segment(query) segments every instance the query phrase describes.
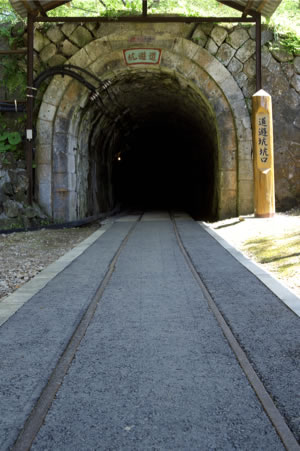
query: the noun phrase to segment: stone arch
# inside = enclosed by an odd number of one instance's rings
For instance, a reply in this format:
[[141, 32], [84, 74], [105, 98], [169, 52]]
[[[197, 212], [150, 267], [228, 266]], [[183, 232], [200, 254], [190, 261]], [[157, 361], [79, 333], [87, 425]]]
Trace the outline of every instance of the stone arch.
[[[167, 33], [146, 35], [134, 31], [114, 34], [92, 41], [74, 55], [67, 63], [86, 68], [102, 79], [113, 79], [123, 74], [146, 73], [172, 74], [178, 81], [180, 85], [189, 85], [198, 91], [215, 117], [218, 145], [218, 217], [223, 218], [253, 212], [252, 189], [253, 182], [251, 152], [252, 142], [251, 123], [243, 94], [228, 70], [220, 62], [201, 47], [183, 38], [179, 38]], [[68, 77], [57, 76], [51, 82], [44, 95], [39, 114], [37, 132], [37, 176], [36, 183], [38, 201], [52, 217], [62, 219], [75, 219], [79, 214], [77, 204], [79, 182], [76, 172], [76, 151], [78, 143], [78, 131], [81, 119], [80, 115], [87, 103], [89, 94], [86, 89]], [[132, 68], [124, 63], [123, 48], [134, 48], [138, 45], [144, 48], [162, 48], [161, 65], [153, 66], [142, 65]]]

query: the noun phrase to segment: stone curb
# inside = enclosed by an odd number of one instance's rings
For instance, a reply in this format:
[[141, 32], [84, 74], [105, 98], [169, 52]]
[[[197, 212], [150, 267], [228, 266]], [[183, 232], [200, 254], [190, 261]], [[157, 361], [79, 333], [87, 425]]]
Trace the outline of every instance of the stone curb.
[[110, 223], [103, 226], [84, 240], [78, 245], [41, 271], [40, 273], [14, 292], [3, 299], [0, 303], [0, 327], [30, 299], [41, 290], [57, 275], [61, 272], [86, 250], [89, 247], [102, 235], [111, 227], [112, 223]]
[[300, 298], [289, 290], [289, 288], [275, 278], [272, 274], [265, 270], [255, 263], [241, 252], [235, 248], [213, 230], [204, 222], [198, 222], [199, 225], [206, 231], [217, 241], [237, 260], [252, 273], [266, 286], [291, 310], [298, 316], [300, 317]]

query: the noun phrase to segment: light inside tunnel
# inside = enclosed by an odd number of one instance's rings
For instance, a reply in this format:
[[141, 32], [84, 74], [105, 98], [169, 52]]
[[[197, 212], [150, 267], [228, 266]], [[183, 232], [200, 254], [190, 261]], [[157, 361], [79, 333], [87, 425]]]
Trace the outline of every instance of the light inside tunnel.
[[[108, 114], [103, 114], [94, 106], [87, 105], [82, 114], [79, 135], [79, 166], [81, 169], [82, 191], [79, 196], [80, 216], [89, 215], [108, 210], [119, 204], [122, 208], [147, 209], [179, 209], [187, 211], [198, 219], [211, 219], [217, 217], [218, 191], [218, 139], [214, 116], [211, 108], [198, 90], [189, 82], [176, 76], [156, 71], [148, 72], [138, 70], [118, 76], [110, 86], [111, 94], [105, 101]], [[127, 113], [117, 121], [111, 120], [119, 115], [121, 106]], [[88, 168], [84, 160], [84, 149], [88, 149]]]

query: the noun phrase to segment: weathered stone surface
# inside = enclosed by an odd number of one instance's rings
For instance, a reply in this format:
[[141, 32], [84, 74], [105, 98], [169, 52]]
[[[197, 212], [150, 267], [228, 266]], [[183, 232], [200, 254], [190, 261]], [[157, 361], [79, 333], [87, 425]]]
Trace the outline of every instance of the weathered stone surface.
[[222, 44], [226, 38], [228, 34], [227, 30], [224, 28], [217, 26], [215, 26], [211, 32], [211, 37], [219, 47]]
[[37, 193], [39, 204], [48, 215], [51, 216], [52, 214], [52, 185], [49, 183], [40, 183], [37, 188]]
[[269, 50], [265, 45], [263, 48], [262, 46], [262, 67], [266, 67], [267, 68], [271, 60], [272, 59], [273, 59], [271, 54]]
[[[268, 29], [266, 25], [263, 24], [262, 27], [262, 32], [261, 37], [262, 45], [264, 45], [268, 42], [272, 41], [274, 37], [274, 36], [273, 32], [269, 29]], [[250, 37], [254, 40], [256, 39], [256, 26], [254, 25], [249, 29], [249, 33]]]
[[253, 40], [249, 39], [249, 40], [245, 42], [241, 48], [237, 51], [236, 56], [240, 61], [244, 63], [255, 53], [256, 49], [256, 44]]
[[65, 55], [66, 57], [70, 57], [74, 55], [79, 49], [78, 47], [73, 44], [68, 40], [65, 40], [61, 45], [60, 49], [64, 56]]
[[56, 54], [48, 60], [48, 65], [51, 67], [62, 65], [67, 61], [67, 58], [62, 55], [58, 54]]
[[206, 34], [204, 32], [200, 27], [198, 27], [193, 34], [192, 39], [194, 42], [202, 47], [205, 47], [206, 43], [208, 39]]
[[271, 55], [270, 60], [268, 66], [268, 70], [274, 74], [274, 76], [281, 72], [281, 67], [280, 63], [277, 62]]
[[300, 93], [300, 75], [296, 74], [295, 74], [291, 80], [291, 84], [298, 93]]
[[27, 191], [28, 187], [28, 179], [26, 171], [19, 169], [21, 170], [9, 171], [9, 175], [13, 186], [14, 193], [16, 194], [20, 192], [24, 193]]
[[232, 78], [231, 76], [226, 79], [220, 83], [221, 87], [230, 103], [233, 103], [244, 100], [242, 93], [238, 86], [233, 77]]
[[37, 215], [36, 211], [33, 207], [29, 206], [28, 205], [25, 209], [24, 213], [26, 217], [26, 218], [31, 219], [36, 217]]
[[229, 35], [226, 40], [226, 41], [229, 45], [235, 49], [237, 49], [241, 47], [249, 38], [248, 34], [246, 30], [242, 28], [238, 28], [231, 33]]
[[296, 128], [300, 129], [300, 115], [297, 115], [293, 123], [293, 124]]
[[254, 58], [250, 58], [244, 65], [244, 67], [243, 72], [250, 78], [251, 78], [255, 77], [256, 73], [256, 62]]
[[279, 62], [284, 62], [293, 61], [293, 55], [287, 52], [286, 50], [282, 49], [277, 49], [275, 48], [270, 50], [274, 58]]
[[230, 62], [228, 66], [228, 70], [234, 75], [239, 73], [241, 72], [243, 68], [243, 64], [238, 60], [234, 57], [233, 57]]
[[256, 80], [254, 79], [247, 79], [246, 83], [243, 85], [242, 89], [243, 93], [246, 98], [252, 98], [252, 97], [255, 93], [257, 89], [256, 88]]
[[253, 203], [253, 195], [254, 191], [253, 186], [253, 179], [252, 181], [248, 180], [239, 180], [239, 184], [238, 185], [239, 189], [238, 208], [238, 214], [240, 215], [244, 215], [248, 214], [253, 213], [254, 204]]
[[84, 48], [82, 48], [74, 55], [70, 58], [70, 64], [76, 65], [80, 67], [86, 68], [87, 67], [91, 64], [92, 61], [87, 53]]
[[90, 32], [93, 32], [98, 26], [99, 25], [95, 22], [88, 22], [90, 23], [86, 23], [85, 26]]
[[63, 40], [64, 39], [64, 35], [61, 31], [57, 26], [53, 26], [51, 27], [50, 27], [46, 34], [47, 34], [47, 36], [50, 40], [51, 41], [56, 44]]
[[9, 218], [16, 218], [22, 210], [22, 206], [20, 203], [10, 199], [3, 203], [4, 211], [5, 215]]
[[216, 55], [217, 59], [223, 64], [226, 66], [227, 66], [233, 57], [234, 53], [235, 55], [235, 50], [229, 45], [227, 43], [223, 43], [219, 49]]
[[[289, 83], [284, 73], [280, 70], [279, 72], [271, 71], [268, 69], [264, 69], [263, 72], [264, 89], [273, 97], [273, 103], [277, 99], [282, 95], [286, 95], [289, 89]], [[282, 103], [282, 98], [279, 102]]]
[[217, 83], [222, 84], [222, 82], [228, 78], [232, 79], [232, 77], [230, 73], [216, 58], [212, 58], [210, 62], [204, 66], [207, 71], [211, 76]]
[[47, 63], [57, 52], [57, 48], [56, 48], [55, 44], [52, 43], [48, 45], [41, 51], [40, 56], [41, 59], [43, 63]]
[[300, 74], [300, 56], [297, 56], [294, 60], [294, 67], [297, 74]]
[[14, 191], [12, 183], [10, 181], [6, 181], [2, 184], [1, 189], [4, 195], [12, 196], [14, 193]]
[[35, 30], [34, 37], [34, 49], [35, 51], [40, 52], [44, 47], [50, 43], [50, 42], [39, 30]]
[[61, 173], [65, 172], [70, 173], [75, 173], [75, 158], [73, 154], [69, 154], [65, 152], [64, 148], [57, 148], [53, 162], [53, 169], [55, 173]]
[[208, 50], [210, 54], [214, 55], [216, 54], [218, 50], [218, 46], [216, 44], [213, 39], [209, 38], [206, 44], [205, 48]]
[[253, 163], [251, 159], [240, 159], [239, 162], [239, 174], [238, 176], [239, 180], [249, 180], [249, 181], [253, 180]]
[[81, 48], [83, 47], [90, 42], [93, 38], [92, 34], [85, 28], [81, 26], [78, 26], [69, 37], [70, 41], [74, 44]]
[[0, 153], [0, 182], [1, 184], [1, 179], [4, 175], [1, 170], [1, 168], [7, 168], [5, 169], [14, 168], [16, 165], [16, 160], [14, 154], [10, 152], [6, 152], [8, 153]]
[[39, 113], [39, 118], [43, 120], [51, 122], [53, 119], [55, 115], [56, 111], [56, 107], [45, 102], [42, 103]]
[[282, 63], [281, 66], [283, 72], [284, 72], [288, 79], [292, 78], [294, 74], [294, 72], [293, 65], [289, 62], [285, 63]]
[[78, 25], [79, 24], [71, 23], [66, 23], [62, 26], [61, 30], [64, 34], [64, 35], [68, 37], [74, 32]]
[[214, 26], [213, 24], [209, 23], [203, 23], [202, 25], [201, 23], [201, 28], [204, 33], [208, 36], [209, 36]]
[[37, 125], [37, 132], [38, 136], [37, 143], [39, 145], [47, 145], [51, 142], [52, 136], [52, 124], [51, 124], [47, 121], [42, 120], [38, 118]]

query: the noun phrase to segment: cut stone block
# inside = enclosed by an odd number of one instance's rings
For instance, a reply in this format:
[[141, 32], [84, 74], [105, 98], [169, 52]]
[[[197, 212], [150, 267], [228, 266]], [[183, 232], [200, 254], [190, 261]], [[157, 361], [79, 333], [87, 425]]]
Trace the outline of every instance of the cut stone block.
[[64, 35], [58, 27], [59, 26], [53, 26], [51, 27], [50, 27], [46, 34], [47, 36], [50, 40], [51, 41], [56, 44], [64, 39]]
[[70, 57], [74, 55], [79, 49], [78, 47], [73, 44], [68, 40], [65, 40], [61, 45], [60, 50], [61, 48], [61, 52], [67, 57]]
[[218, 46], [216, 44], [213, 39], [209, 38], [206, 44], [205, 48], [208, 50], [210, 54], [214, 55], [216, 54], [218, 50]]
[[293, 61], [294, 58], [293, 55], [282, 49], [271, 49], [271, 52], [274, 58], [279, 62], [286, 62]]
[[215, 26], [211, 32], [211, 37], [219, 47], [222, 44], [226, 38], [228, 34], [227, 30], [224, 28], [217, 26]]
[[226, 41], [229, 45], [235, 49], [237, 49], [241, 47], [249, 38], [248, 34], [246, 30], [242, 28], [234, 30], [227, 38]]
[[57, 52], [57, 48], [56, 48], [55, 44], [52, 43], [48, 45], [41, 51], [40, 56], [41, 59], [43, 63], [47, 63]]
[[249, 78], [253, 78], [256, 74], [256, 62], [254, 58], [250, 58], [244, 65], [244, 67], [243, 71], [248, 77]]
[[244, 63], [255, 53], [256, 49], [256, 44], [253, 40], [249, 39], [250, 40], [246, 41], [244, 45], [237, 51], [236, 56], [242, 63]]
[[206, 43], [208, 39], [206, 35], [203, 30], [199, 27], [195, 30], [195, 31], [192, 37], [192, 40], [197, 44], [202, 47], [205, 47]]
[[223, 65], [227, 66], [233, 57], [235, 53], [235, 50], [229, 45], [225, 43], [223, 44], [222, 44], [218, 51], [216, 55], [216, 57]]
[[62, 55], [58, 54], [56, 54], [48, 60], [48, 65], [51, 67], [62, 65], [67, 61], [67, 58]]
[[243, 68], [243, 64], [238, 60], [234, 57], [233, 57], [230, 62], [228, 66], [228, 70], [234, 75], [239, 73], [241, 72]]
[[65, 36], [69, 37], [74, 31], [77, 28], [78, 24], [72, 23], [66, 23], [62, 26], [61, 30], [64, 34]]
[[81, 26], [78, 26], [69, 37], [70, 41], [74, 44], [81, 48], [83, 47], [90, 42], [93, 38], [92, 34], [85, 28]]

